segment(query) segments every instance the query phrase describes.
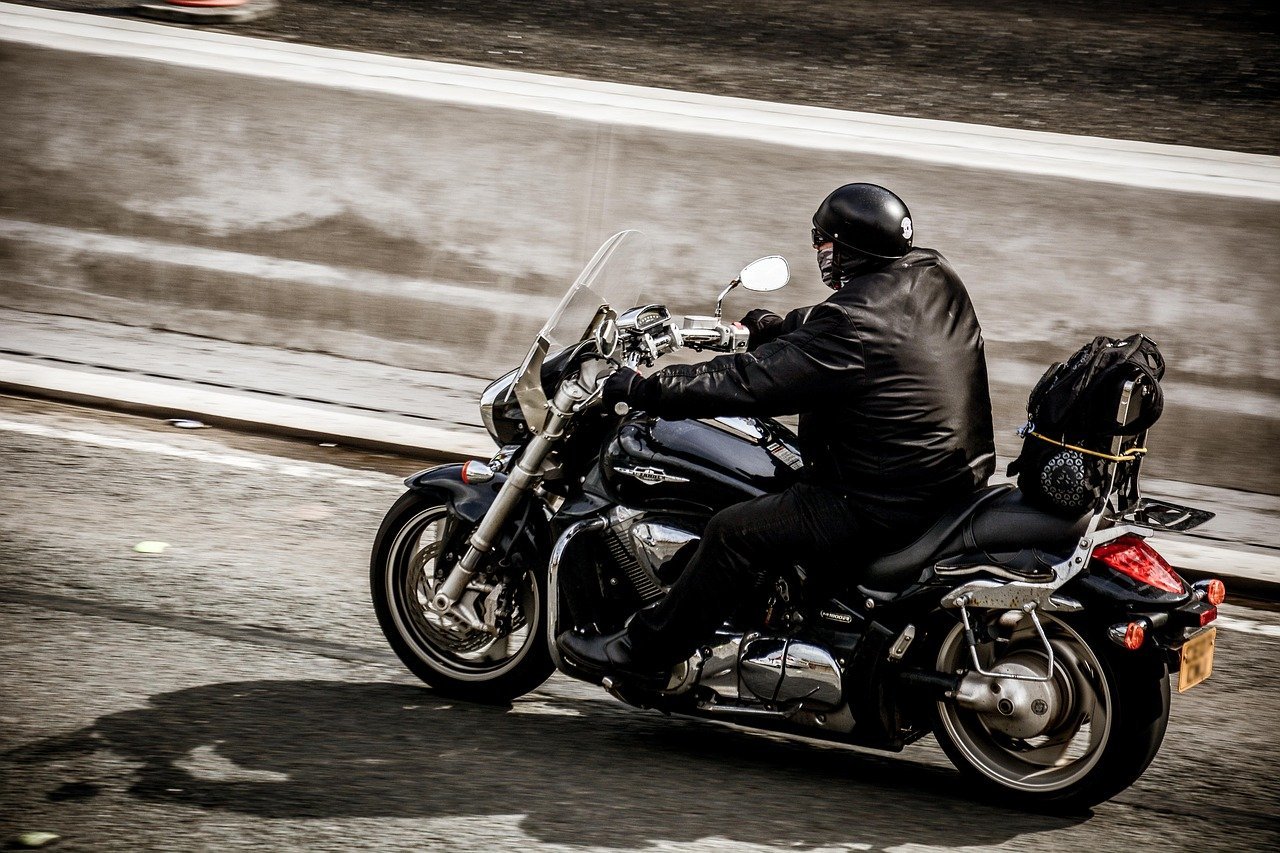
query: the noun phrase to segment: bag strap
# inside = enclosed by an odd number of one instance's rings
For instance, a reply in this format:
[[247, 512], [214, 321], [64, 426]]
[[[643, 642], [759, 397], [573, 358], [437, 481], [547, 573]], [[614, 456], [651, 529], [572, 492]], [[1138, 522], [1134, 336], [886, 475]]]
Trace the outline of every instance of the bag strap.
[[1048, 443], [1112, 462], [1127, 462], [1134, 461], [1148, 452], [1147, 447], [1135, 447], [1128, 449], [1124, 455], [1113, 455], [1070, 444], [1050, 438], [1032, 430], [1028, 430], [1026, 434]]

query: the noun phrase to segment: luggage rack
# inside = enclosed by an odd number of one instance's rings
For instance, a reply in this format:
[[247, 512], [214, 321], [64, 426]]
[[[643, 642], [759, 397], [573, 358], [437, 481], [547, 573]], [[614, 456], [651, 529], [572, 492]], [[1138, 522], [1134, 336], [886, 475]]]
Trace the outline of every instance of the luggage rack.
[[[1121, 455], [1127, 452], [1136, 456], [1134, 460], [1111, 465], [1111, 482], [1090, 530], [1096, 529], [1096, 523], [1104, 518], [1115, 525], [1133, 525], [1154, 530], [1174, 532], [1183, 532], [1196, 528], [1215, 517], [1215, 513], [1200, 509], [1144, 496], [1140, 493], [1138, 481], [1142, 458], [1146, 452], [1147, 430], [1129, 438], [1117, 434], [1111, 445], [1112, 455]], [[1122, 425], [1132, 423], [1138, 416], [1146, 397], [1142, 384], [1146, 380], [1139, 378], [1126, 382], [1122, 389], [1116, 423]]]
[[1174, 503], [1141, 496], [1136, 503], [1117, 514], [1108, 514], [1108, 519], [1118, 524], [1130, 524], [1162, 531], [1183, 532], [1196, 528], [1215, 517], [1215, 513]]

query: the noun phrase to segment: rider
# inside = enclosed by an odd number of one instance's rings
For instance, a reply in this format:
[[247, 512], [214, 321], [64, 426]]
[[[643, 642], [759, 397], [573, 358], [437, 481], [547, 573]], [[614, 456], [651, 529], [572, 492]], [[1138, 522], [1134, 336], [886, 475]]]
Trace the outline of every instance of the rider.
[[617, 634], [567, 633], [560, 637], [561, 650], [578, 664], [654, 684], [690, 654], [785, 564], [801, 563], [808, 583], [836, 583], [856, 577], [857, 564], [911, 542], [954, 501], [985, 485], [995, 463], [988, 383], [981, 330], [967, 292], [949, 262], [937, 251], [912, 247], [913, 221], [901, 198], [874, 183], [852, 183], [834, 190], [813, 216], [812, 240], [823, 280], [835, 293], [818, 305], [791, 311], [785, 318], [759, 309], [742, 318], [751, 331], [749, 353], [720, 356], [699, 364], [667, 366], [646, 378], [631, 370], [621, 369], [607, 380], [603, 396], [666, 418], [800, 414], [799, 439], [806, 467], [800, 481], [780, 493], [764, 495], [726, 508], [710, 519], [695, 554], [664, 600], [637, 613]]

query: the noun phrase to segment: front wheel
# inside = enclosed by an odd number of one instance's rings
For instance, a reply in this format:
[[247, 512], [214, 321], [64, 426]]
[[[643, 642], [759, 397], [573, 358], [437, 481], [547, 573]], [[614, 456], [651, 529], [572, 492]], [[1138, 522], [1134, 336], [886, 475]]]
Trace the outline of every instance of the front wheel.
[[495, 628], [496, 634], [470, 627], [457, 618], [435, 612], [427, 606], [463, 548], [469, 532], [440, 499], [411, 491], [402, 496], [390, 509], [376, 537], [371, 559], [371, 596], [382, 631], [399, 658], [417, 676], [436, 690], [465, 699], [494, 702], [508, 701], [540, 686], [554, 670], [545, 638], [546, 610], [546, 574], [532, 567], [517, 579], [481, 582], [480, 575], [463, 594], [463, 603]]
[[[1170, 712], [1168, 672], [1162, 658], [1123, 650], [1081, 620], [1041, 614], [1042, 627], [1054, 653], [1050, 680], [979, 679], [981, 697], [967, 708], [950, 701], [938, 702], [934, 733], [955, 766], [1003, 802], [1049, 811], [1076, 811], [1113, 797], [1133, 783], [1152, 761], [1162, 741]], [[994, 614], [978, 650], [983, 669], [989, 672], [1049, 675], [1049, 657], [1029, 617], [1012, 614]], [[970, 669], [972, 664], [962, 625], [957, 624], [945, 637], [937, 653], [937, 668], [947, 673]]]

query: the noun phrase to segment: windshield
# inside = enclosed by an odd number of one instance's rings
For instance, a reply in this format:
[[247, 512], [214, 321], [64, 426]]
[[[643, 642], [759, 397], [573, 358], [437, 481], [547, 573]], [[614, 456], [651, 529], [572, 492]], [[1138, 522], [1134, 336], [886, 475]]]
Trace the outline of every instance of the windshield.
[[548, 355], [576, 344], [590, 334], [602, 308], [610, 309], [615, 315], [638, 305], [648, 274], [648, 241], [639, 231], [630, 230], [617, 233], [604, 242], [568, 289], [540, 331], [523, 364], [515, 384], [515, 392], [526, 421], [535, 432], [540, 432], [547, 415], [547, 401], [541, 379], [542, 365]]

